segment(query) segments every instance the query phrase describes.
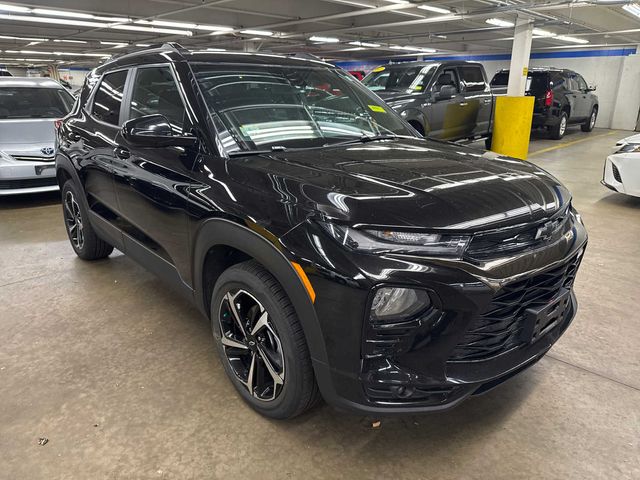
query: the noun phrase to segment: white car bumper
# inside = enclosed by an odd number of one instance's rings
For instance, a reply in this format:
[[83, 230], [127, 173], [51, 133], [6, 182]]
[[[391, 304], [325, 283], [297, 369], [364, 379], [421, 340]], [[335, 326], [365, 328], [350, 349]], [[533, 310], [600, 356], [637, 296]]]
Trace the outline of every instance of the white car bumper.
[[59, 189], [55, 175], [55, 162], [52, 160], [47, 161], [27, 160], [17, 160], [7, 155], [0, 155], [0, 196], [19, 194], [26, 194], [42, 192], [55, 191]]
[[627, 153], [617, 153], [608, 156], [605, 162], [602, 184], [615, 191], [625, 194], [635, 196], [640, 196], [640, 153], [632, 152]]

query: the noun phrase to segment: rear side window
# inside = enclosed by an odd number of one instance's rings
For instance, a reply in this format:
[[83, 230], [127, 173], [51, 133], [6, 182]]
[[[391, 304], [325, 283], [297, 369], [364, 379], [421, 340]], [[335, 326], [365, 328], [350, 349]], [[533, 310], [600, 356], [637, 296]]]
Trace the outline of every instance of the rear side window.
[[491, 82], [491, 86], [497, 86], [495, 87], [503, 86], [507, 86], [508, 83], [509, 73], [508, 71], [502, 71], [497, 73], [496, 73]]
[[134, 83], [129, 114], [129, 118], [135, 118], [148, 115], [159, 114], [163, 115], [168, 119], [174, 130], [178, 133], [182, 132], [184, 121], [185, 109], [176, 84], [169, 67], [150, 67], [138, 69]]
[[99, 86], [94, 98], [92, 110], [92, 114], [101, 121], [118, 126], [120, 125], [120, 109], [122, 102], [124, 89], [128, 71], [125, 70], [106, 74], [103, 78]]
[[525, 89], [527, 93], [531, 93], [535, 95], [541, 94], [546, 92], [549, 88], [549, 74], [546, 72], [529, 72], [527, 80]]
[[465, 86], [467, 92], [476, 92], [485, 90], [485, 79], [483, 74], [482, 69], [476, 66], [464, 66], [459, 68], [462, 80]]

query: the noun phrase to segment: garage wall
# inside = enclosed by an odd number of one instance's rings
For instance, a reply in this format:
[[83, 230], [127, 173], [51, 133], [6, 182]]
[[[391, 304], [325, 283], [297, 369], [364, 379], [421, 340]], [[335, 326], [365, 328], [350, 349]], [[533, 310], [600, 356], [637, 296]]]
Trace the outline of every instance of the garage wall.
[[[531, 54], [529, 66], [549, 66], [574, 70], [582, 75], [588, 84], [598, 86], [596, 91], [600, 104], [600, 110], [596, 127], [634, 130], [640, 107], [640, 90], [637, 86], [640, 82], [640, 61], [635, 48], [616, 49], [580, 50], [556, 52], [535, 52]], [[510, 54], [488, 54], [486, 55], [461, 55], [426, 57], [425, 60], [468, 60], [482, 63], [490, 78], [500, 69], [509, 68]], [[383, 60], [360, 62], [340, 62], [336, 64], [348, 70], [361, 70], [368, 71], [381, 64], [388, 63]], [[417, 58], [410, 58], [403, 61], [417, 60]]]

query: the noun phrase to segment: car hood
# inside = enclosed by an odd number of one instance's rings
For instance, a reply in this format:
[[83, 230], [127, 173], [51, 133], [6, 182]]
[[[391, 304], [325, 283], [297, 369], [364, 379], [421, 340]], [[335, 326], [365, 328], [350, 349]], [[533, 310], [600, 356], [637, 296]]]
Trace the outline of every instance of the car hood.
[[[309, 150], [284, 152], [262, 157], [261, 162], [251, 156], [238, 163], [228, 170], [236, 182], [243, 183], [263, 192], [262, 202], [269, 195], [277, 195], [280, 203], [304, 205], [306, 209], [320, 212], [330, 219], [358, 224], [473, 231], [543, 220], [565, 207], [572, 199], [568, 190], [551, 175], [527, 162], [457, 145], [417, 139], [402, 139]], [[257, 180], [255, 173], [246, 170], [258, 169], [269, 176], [269, 180]]]
[[53, 151], [55, 142], [54, 119], [22, 119], [18, 120], [0, 120], [0, 150], [12, 156], [23, 156], [49, 158], [53, 156]]

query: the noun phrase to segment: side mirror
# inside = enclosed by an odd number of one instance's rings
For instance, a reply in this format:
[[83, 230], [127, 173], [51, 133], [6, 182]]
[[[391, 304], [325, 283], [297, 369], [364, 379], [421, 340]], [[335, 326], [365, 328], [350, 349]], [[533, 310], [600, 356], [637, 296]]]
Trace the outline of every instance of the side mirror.
[[122, 134], [125, 139], [132, 144], [140, 146], [155, 147], [177, 146], [184, 147], [191, 147], [196, 145], [198, 141], [194, 136], [175, 135], [170, 123], [164, 115], [156, 114], [139, 117], [125, 122], [122, 128]]
[[445, 100], [450, 99], [456, 96], [458, 92], [454, 85], [443, 85], [440, 89], [436, 94], [436, 100]]
[[587, 91], [596, 91], [596, 85], [589, 85], [587, 89]]

